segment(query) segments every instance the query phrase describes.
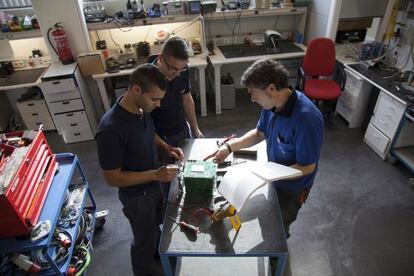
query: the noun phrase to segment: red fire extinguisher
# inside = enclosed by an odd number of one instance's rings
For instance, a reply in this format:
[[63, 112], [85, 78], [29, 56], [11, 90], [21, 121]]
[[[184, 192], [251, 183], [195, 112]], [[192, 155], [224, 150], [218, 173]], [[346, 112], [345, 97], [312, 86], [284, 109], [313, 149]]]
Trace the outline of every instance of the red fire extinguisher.
[[[60, 60], [63, 64], [69, 64], [74, 62], [74, 61], [68, 41], [67, 36], [62, 26], [57, 23], [52, 27], [50, 28], [49, 29], [47, 33], [47, 37], [50, 44], [53, 49], [58, 56]], [[51, 33], [54, 43], [52, 43], [50, 37]]]

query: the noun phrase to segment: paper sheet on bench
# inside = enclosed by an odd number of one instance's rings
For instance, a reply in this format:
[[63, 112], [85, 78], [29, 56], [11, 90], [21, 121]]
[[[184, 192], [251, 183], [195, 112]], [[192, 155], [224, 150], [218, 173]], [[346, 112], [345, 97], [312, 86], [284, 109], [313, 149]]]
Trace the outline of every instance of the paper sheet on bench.
[[264, 163], [260, 162], [250, 162], [244, 166], [240, 166], [232, 168], [225, 174], [219, 186], [218, 190], [229, 202], [238, 211], [240, 211], [248, 199], [253, 193], [255, 191], [267, 183], [269, 183], [278, 180], [292, 178], [303, 174], [299, 170], [272, 162], [268, 162]]

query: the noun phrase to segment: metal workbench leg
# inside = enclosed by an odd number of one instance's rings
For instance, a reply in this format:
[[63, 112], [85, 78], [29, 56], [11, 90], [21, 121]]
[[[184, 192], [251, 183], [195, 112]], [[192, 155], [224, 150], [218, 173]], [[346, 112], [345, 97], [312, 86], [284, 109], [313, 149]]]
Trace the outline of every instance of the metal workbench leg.
[[198, 68], [199, 76], [200, 95], [201, 109], [201, 116], [206, 116], [207, 114], [206, 94], [205, 72], [205, 67], [200, 67]]
[[[164, 273], [164, 276], [174, 276], [175, 274], [175, 270], [177, 261], [177, 257], [172, 257], [165, 254], [160, 254], [161, 261]], [[170, 257], [171, 259], [172, 262], [170, 262]]]
[[275, 273], [275, 276], [282, 276], [284, 272], [287, 260], [288, 255], [287, 254], [283, 254], [283, 256], [280, 256], [279, 254], [277, 266]]
[[215, 86], [215, 100], [216, 110], [216, 114], [221, 114], [221, 64], [217, 65], [214, 65]]
[[101, 79], [94, 79], [96, 80], [100, 95], [103, 104], [104, 110], [105, 112], [109, 110], [110, 106], [108, 97], [107, 92], [104, 81], [104, 78], [99, 78]]

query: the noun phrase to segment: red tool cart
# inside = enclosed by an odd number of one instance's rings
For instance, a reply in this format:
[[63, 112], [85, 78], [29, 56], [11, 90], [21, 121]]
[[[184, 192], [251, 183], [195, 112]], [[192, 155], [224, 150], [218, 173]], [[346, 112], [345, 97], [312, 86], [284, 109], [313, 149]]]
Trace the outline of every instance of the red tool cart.
[[14, 236], [28, 235], [37, 222], [54, 175], [58, 165], [55, 156], [53, 155], [42, 131], [23, 131], [4, 134], [0, 134], [0, 238]]

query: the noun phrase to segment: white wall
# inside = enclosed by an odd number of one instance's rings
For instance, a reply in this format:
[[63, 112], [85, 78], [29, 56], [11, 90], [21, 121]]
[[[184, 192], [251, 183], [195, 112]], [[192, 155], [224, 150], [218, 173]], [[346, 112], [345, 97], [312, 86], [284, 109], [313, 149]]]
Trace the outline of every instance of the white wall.
[[308, 11], [308, 23], [307, 21], [305, 40], [306, 44], [312, 39], [317, 37], [321, 37], [325, 36], [328, 26], [329, 17], [331, 2], [336, 0], [313, 0]]
[[[83, 7], [81, 1], [77, 0], [33, 0], [32, 2], [33, 8], [38, 19], [43, 37], [46, 37], [48, 29], [56, 23], [61, 22], [61, 24], [64, 28], [74, 57], [83, 52], [87, 52], [91, 50], [90, 46], [90, 42], [83, 13]], [[54, 62], [60, 62], [50, 45], [47, 44], [50, 54]]]
[[174, 35], [182, 37], [189, 41], [200, 38], [201, 32], [201, 25], [199, 21], [197, 21], [185, 28], [184, 27], [188, 22], [166, 24], [160, 25], [151, 25], [135, 27], [128, 27], [120, 29], [111, 29], [96, 31], [91, 31], [90, 33], [91, 41], [94, 48], [96, 40], [105, 40], [108, 49], [115, 49], [119, 48], [115, 45], [114, 41], [122, 47], [127, 43], [133, 44], [142, 41], [146, 41], [153, 45], [155, 38], [154, 33], [161, 28], [166, 29], [172, 32], [175, 30], [179, 30]]
[[43, 56], [50, 56], [49, 53], [48, 48], [45, 41], [42, 36], [38, 38], [24, 39], [10, 41], [10, 45], [13, 51], [13, 58], [11, 59], [26, 59], [32, 56], [32, 50], [36, 49], [40, 50]]

